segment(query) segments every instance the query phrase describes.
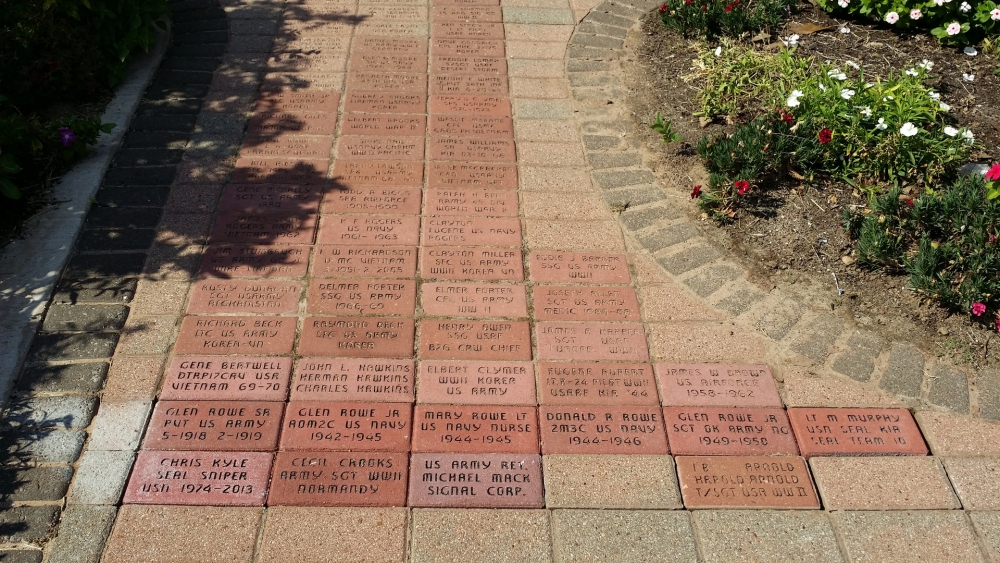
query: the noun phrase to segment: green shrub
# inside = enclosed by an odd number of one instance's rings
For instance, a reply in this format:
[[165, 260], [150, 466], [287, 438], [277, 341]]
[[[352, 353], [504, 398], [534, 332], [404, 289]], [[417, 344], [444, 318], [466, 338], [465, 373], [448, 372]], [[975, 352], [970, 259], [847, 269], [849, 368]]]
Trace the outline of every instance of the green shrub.
[[980, 176], [970, 176], [959, 179], [944, 189], [926, 192], [918, 197], [905, 195], [898, 189], [873, 197], [868, 207], [860, 211], [846, 211], [845, 223], [851, 235], [858, 239], [859, 264], [866, 267], [905, 271], [909, 274], [911, 286], [920, 293], [937, 301], [952, 312], [971, 315], [974, 320], [995, 327], [1000, 313], [1000, 198], [988, 199], [988, 183]]
[[780, 92], [790, 91], [793, 84], [798, 84], [806, 80], [812, 60], [794, 56], [792, 51], [784, 50], [777, 53], [759, 51], [748, 45], [722, 38], [719, 48], [702, 52], [699, 57], [703, 85], [698, 96], [699, 109], [697, 114], [712, 118], [724, 116], [736, 121], [744, 121], [771, 111], [781, 100]]
[[722, 37], [738, 37], [748, 34], [755, 34], [763, 30], [770, 31], [776, 29], [795, 1], [791, 0], [669, 0], [659, 7], [660, 16], [665, 26], [676, 31], [686, 37], [705, 37], [710, 40]]
[[968, 45], [984, 38], [1000, 34], [1000, 6], [991, 0], [816, 0], [821, 7], [839, 17], [852, 15], [864, 20], [877, 19], [896, 29], [907, 30], [927, 30], [944, 43], [955, 45]]

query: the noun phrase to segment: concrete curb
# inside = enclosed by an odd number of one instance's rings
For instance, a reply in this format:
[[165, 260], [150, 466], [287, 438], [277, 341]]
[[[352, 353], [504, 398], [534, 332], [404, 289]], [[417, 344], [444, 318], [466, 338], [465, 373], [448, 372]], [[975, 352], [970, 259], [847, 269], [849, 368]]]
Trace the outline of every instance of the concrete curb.
[[577, 117], [593, 182], [603, 190], [606, 203], [617, 213], [626, 233], [675, 281], [691, 290], [705, 305], [730, 315], [738, 324], [769, 341], [777, 355], [787, 367], [820, 371], [853, 380], [877, 392], [887, 392], [913, 407], [932, 408], [1000, 420], [1000, 394], [989, 387], [1000, 378], [1000, 372], [985, 369], [977, 373], [926, 355], [906, 342], [891, 342], [835, 316], [807, 294], [794, 294], [783, 288], [763, 289], [750, 282], [744, 269], [729, 258], [728, 253], [703, 236], [687, 214], [690, 205], [684, 188], [675, 189], [676, 179], [657, 177], [644, 162], [631, 114], [610, 102], [623, 99], [627, 94], [620, 76], [626, 36], [640, 25], [643, 17], [660, 2], [656, 0], [604, 0], [581, 19], [569, 42], [567, 68], [572, 95], [578, 105]]
[[9, 244], [0, 255], [0, 316], [4, 321], [0, 329], [0, 400], [6, 401], [29, 350], [55, 286], [67, 261], [93, 199], [134, 115], [146, 88], [152, 79], [169, 45], [170, 31], [158, 33], [156, 44], [150, 52], [130, 63], [125, 78], [101, 117], [102, 122], [117, 124], [110, 134], [102, 134], [88, 156], [72, 168], [53, 189], [53, 200], [60, 202], [25, 224], [25, 236]]

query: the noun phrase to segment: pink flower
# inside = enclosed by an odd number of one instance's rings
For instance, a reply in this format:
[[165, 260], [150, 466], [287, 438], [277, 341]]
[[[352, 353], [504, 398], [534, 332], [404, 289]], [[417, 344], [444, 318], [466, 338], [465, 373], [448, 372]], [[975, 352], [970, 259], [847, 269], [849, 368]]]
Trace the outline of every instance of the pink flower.
[[889, 12], [885, 17], [885, 21], [890, 24], [895, 24], [899, 20], [899, 16], [897, 12]]
[[995, 164], [986, 172], [985, 177], [986, 179], [991, 181], [1000, 180], [1000, 164]]
[[734, 186], [737, 190], [739, 195], [744, 195], [750, 189], [750, 185], [748, 181], [744, 180], [739, 180], [734, 182]]
[[916, 20], [920, 19], [922, 17], [922, 13], [920, 9], [915, 9], [911, 10], [910, 15], [911, 19]]
[[996, 236], [991, 234], [990, 236], [989, 234], [989, 243], [992, 244], [996, 242]]
[[986, 312], [986, 305], [980, 302], [974, 302], [971, 309], [972, 315], [976, 316], [980, 316]]
[[1000, 8], [995, 8], [997, 9], [993, 9], [990, 13], [991, 20], [998, 21], [1000, 21]]

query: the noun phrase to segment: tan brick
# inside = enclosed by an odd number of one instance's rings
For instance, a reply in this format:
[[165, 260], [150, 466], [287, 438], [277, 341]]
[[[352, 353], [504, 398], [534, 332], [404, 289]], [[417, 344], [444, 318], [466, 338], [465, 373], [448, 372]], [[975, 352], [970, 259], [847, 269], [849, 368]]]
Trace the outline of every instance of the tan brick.
[[1000, 423], [981, 419], [930, 411], [916, 411], [915, 417], [934, 455], [943, 456], [982, 455], [1000, 455]]
[[241, 508], [125, 505], [119, 510], [116, 522], [104, 550], [103, 563], [251, 563], [263, 508]]
[[508, 76], [512, 78], [517, 77], [540, 78], [563, 78], [567, 75], [564, 62], [560, 60], [540, 59], [508, 59]]
[[530, 249], [535, 250], [587, 251], [600, 252], [625, 252], [625, 246], [619, 225], [616, 221], [592, 221], [588, 222], [574, 221], [528, 220], [524, 221], [526, 233], [524, 239]]
[[478, 563], [547, 563], [551, 561], [549, 514], [546, 510], [490, 509], [414, 509], [412, 516], [412, 536], [409, 561], [413, 563], [462, 563], [473, 559]]
[[135, 355], [146, 356], [166, 354], [173, 342], [179, 319], [173, 316], [132, 316], [127, 321], [123, 329], [121, 338], [116, 351], [119, 355]]
[[778, 366], [776, 375], [784, 380], [784, 399], [786, 406], [808, 407], [899, 407], [905, 406], [893, 396], [877, 388], [866, 386], [855, 381], [824, 371], [820, 373], [803, 369], [782, 367]]
[[953, 509], [961, 507], [937, 458], [922, 456], [903, 456], [895, 457], [882, 456], [878, 457], [813, 457], [809, 461], [825, 509], [861, 510]]
[[524, 165], [551, 166], [565, 167], [570, 166], [585, 166], [586, 162], [580, 144], [575, 142], [552, 143], [548, 142], [521, 142], [517, 144], [518, 162]]
[[156, 242], [176, 246], [192, 244], [201, 244], [206, 240], [213, 223], [213, 215], [209, 213], [168, 213], [163, 216], [157, 231]]
[[506, 44], [506, 55], [508, 58], [529, 59], [535, 59], [564, 60], [566, 53], [566, 44], [557, 42], [537, 42], [515, 41], [508, 41]]
[[102, 401], [135, 401], [150, 400], [156, 397], [166, 357], [161, 356], [114, 356], [108, 375], [102, 395]]
[[702, 322], [689, 321], [670, 323], [648, 323], [651, 356], [657, 361], [685, 363], [724, 362], [745, 363], [766, 362], [766, 352], [760, 339], [730, 322]]
[[314, 507], [271, 507], [268, 511], [257, 563], [284, 563], [290, 561], [301, 563], [395, 563], [405, 561], [406, 534], [408, 522], [408, 510], [404, 508], [336, 508]]
[[965, 510], [993, 510], [1000, 509], [1000, 457], [991, 456], [989, 457], [952, 457], [942, 458], [948, 476]]
[[831, 523], [825, 513], [817, 511], [779, 510], [701, 510], [691, 513], [703, 559], [707, 563], [837, 563], [843, 561]]
[[521, 98], [556, 99], [564, 99], [569, 98], [569, 89], [567, 80], [559, 78], [512, 78], [510, 81], [510, 90], [511, 96]]
[[923, 563], [972, 563], [985, 561], [966, 513], [959, 511], [864, 511], [859, 512], [839, 511], [830, 514], [849, 561], [854, 562], [892, 562], [919, 561]]
[[643, 320], [648, 321], [724, 320], [725, 315], [704, 305], [696, 296], [674, 284], [640, 286], [638, 292], [642, 302]]
[[656, 563], [689, 562], [697, 560], [697, 550], [688, 513], [681, 511], [643, 510], [560, 510], [552, 511], [553, 550], [556, 563], [584, 562], [625, 563]]
[[672, 457], [664, 455], [545, 455], [543, 459], [543, 472], [545, 483], [547, 507], [552, 508], [624, 508], [643, 509], [658, 508], [665, 509], [682, 507], [681, 499]]
[[521, 209], [523, 216], [527, 218], [544, 218], [560, 220], [611, 220], [613, 216], [602, 199], [595, 194], [562, 193], [558, 192], [525, 192], [522, 196]]
[[140, 280], [137, 285], [135, 296], [130, 304], [130, 314], [138, 316], [153, 315], [179, 315], [183, 312], [190, 283], [182, 281]]
[[553, 42], [568, 42], [575, 28], [571, 25], [522, 24], [517, 24], [509, 23], [504, 25], [505, 31], [505, 37], [507, 41]]
[[520, 187], [522, 191], [594, 191], [590, 176], [585, 169], [577, 167], [561, 168], [535, 167], [519, 166]]
[[573, 122], [553, 120], [530, 120], [524, 119], [515, 122], [515, 135], [518, 141], [542, 141], [557, 142], [569, 140], [577, 138], [579, 134], [577, 130], [576, 126]]

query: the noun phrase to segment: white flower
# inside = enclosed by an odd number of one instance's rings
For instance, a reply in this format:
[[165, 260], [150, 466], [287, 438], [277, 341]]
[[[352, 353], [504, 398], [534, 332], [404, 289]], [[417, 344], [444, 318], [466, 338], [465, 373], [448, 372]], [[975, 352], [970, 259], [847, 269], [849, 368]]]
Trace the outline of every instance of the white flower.
[[819, 89], [824, 92], [828, 91], [826, 86], [822, 84], [818, 84]]
[[909, 69], [905, 71], [905, 74], [909, 76], [918, 76], [919, 72], [915, 69]]
[[952, 127], [948, 126], [947, 126], [943, 128], [943, 132], [950, 137], [954, 137], [958, 134], [958, 130]]
[[922, 16], [923, 15], [920, 9], [914, 9], [910, 11], [910, 18], [913, 20], [919, 20]]
[[936, 92], [930, 91], [928, 94], [930, 98], [936, 101], [940, 100], [940, 94]]
[[799, 90], [793, 90], [793, 91], [786, 101], [786, 105], [791, 108], [798, 107], [800, 104], [799, 97], [803, 96], [803, 92]]
[[838, 3], [841, 8], [847, 8], [849, 5], [850, 1], [848, 0], [838, 0]]
[[898, 22], [899, 18], [899, 16], [897, 12], [889, 12], [885, 17], [885, 21], [890, 24], [894, 24]]
[[840, 81], [846, 80], [847, 76], [842, 71], [841, 73], [840, 69], [835, 68], [828, 71], [828, 76], [836, 79]]
[[796, 46], [800, 37], [798, 34], [793, 34], [782, 42], [787, 46]]
[[996, 9], [991, 10], [990, 14], [991, 20], [998, 21], [1000, 21], [1000, 8], [994, 8]]
[[[842, 34], [850, 34], [851, 30], [847, 27], [846, 26], [842, 26], [838, 28], [838, 31]], [[845, 7], [848, 2], [847, 0], [844, 0], [844, 6], [842, 7]]]
[[854, 90], [850, 89], [842, 89], [840, 94], [843, 99], [848, 100], [852, 98], [855, 94], [856, 93]]
[[879, 118], [876, 128], [880, 130], [886, 130], [888, 126], [885, 122], [883, 118]]
[[963, 1], [959, 8], [961, 12], [966, 13], [970, 11], [971, 11], [972, 7], [968, 2]]
[[934, 64], [931, 60], [923, 59], [921, 63], [917, 65], [920, 68], [930, 71], [934, 68]]
[[872, 88], [876, 84], [872, 83], [865, 83], [865, 88], [868, 89]]
[[939, 6], [943, 6], [943, 5], [945, 2], [945, 0], [934, 0], [935, 5]]
[[920, 131], [915, 125], [910, 122], [906, 122], [900, 129], [900, 134], [906, 137], [910, 137], [915, 135]]
[[963, 79], [969, 82], [973, 82], [975, 79], [975, 75], [963, 73], [962, 75]]
[[894, 100], [894, 97], [890, 95], [888, 96], [883, 97], [883, 101], [889, 101]]
[[850, 67], [856, 70], [860, 70], [860, 66], [856, 63], [852, 61], [846, 61], [845, 64]]
[[870, 107], [866, 106], [865, 106], [861, 109], [860, 113], [865, 119], [869, 119], [872, 115], [872, 111]]
[[720, 56], [722, 52], [722, 48], [723, 47], [719, 46], [715, 49], [714, 54], [714, 56], [718, 57], [719, 56]]
[[956, 35], [961, 32], [961, 25], [957, 22], [953, 22], [947, 26], [946, 31], [948, 35]]
[[962, 136], [966, 143], [970, 145], [974, 143], [975, 138], [971, 130], [966, 129], [962, 132]]
[[964, 53], [969, 56], [975, 56], [979, 53], [978, 52], [976, 48], [972, 46], [966, 46], [963, 50]]
[[939, 105], [940, 109], [947, 112], [951, 109], [949, 105], [943, 102], [939, 102]]

